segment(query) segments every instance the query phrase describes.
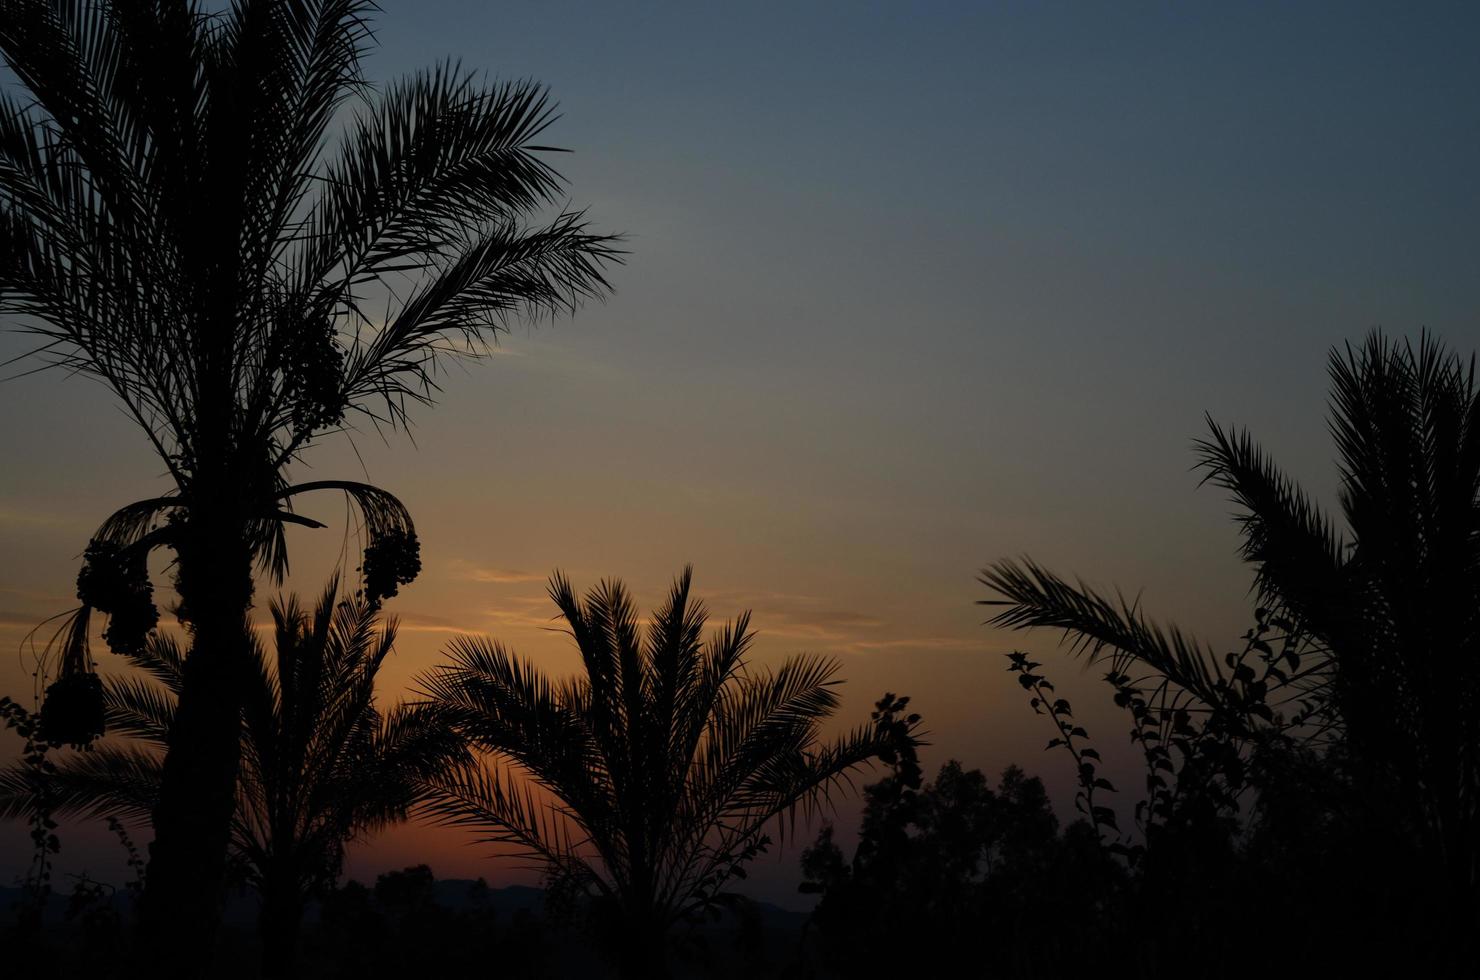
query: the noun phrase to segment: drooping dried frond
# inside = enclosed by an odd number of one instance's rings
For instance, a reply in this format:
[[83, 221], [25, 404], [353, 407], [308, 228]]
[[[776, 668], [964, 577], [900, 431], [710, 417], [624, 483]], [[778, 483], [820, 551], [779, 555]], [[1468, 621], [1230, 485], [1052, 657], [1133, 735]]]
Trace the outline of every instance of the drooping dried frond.
[[284, 501], [306, 493], [327, 490], [344, 492], [356, 505], [362, 517], [366, 542], [361, 573], [363, 596], [373, 609], [378, 609], [382, 600], [396, 596], [400, 585], [408, 584], [416, 578], [421, 568], [419, 543], [410, 513], [397, 497], [373, 485], [349, 481], [317, 481], [286, 488], [277, 499]]
[[170, 517], [181, 504], [179, 497], [168, 496], [138, 501], [121, 508], [108, 517], [94, 534], [94, 539], [106, 541], [119, 548], [126, 548], [137, 545], [151, 533], [159, 530], [162, 522], [167, 523]]

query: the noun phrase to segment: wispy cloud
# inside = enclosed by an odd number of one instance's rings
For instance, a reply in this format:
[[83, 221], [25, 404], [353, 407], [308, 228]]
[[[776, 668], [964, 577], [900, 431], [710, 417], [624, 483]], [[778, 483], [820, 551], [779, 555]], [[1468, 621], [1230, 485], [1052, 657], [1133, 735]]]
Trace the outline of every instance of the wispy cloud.
[[394, 614], [398, 621], [398, 629], [404, 633], [436, 633], [454, 635], [491, 633], [506, 628], [550, 628], [556, 623], [547, 599], [530, 597], [511, 597], [496, 607], [485, 607], [467, 615], [452, 618], [411, 611], [401, 611]]
[[722, 590], [710, 594], [707, 598], [711, 606], [733, 609], [749, 609], [752, 613], [752, 626], [762, 638], [778, 638], [786, 642], [802, 644], [814, 650], [845, 654], [860, 654], [919, 651], [968, 651], [981, 649], [980, 639], [937, 634], [911, 635], [909, 624], [896, 622], [880, 614], [842, 608], [830, 599], [813, 595], [768, 591]]
[[[437, 616], [412, 611], [396, 610], [388, 612], [386, 618], [396, 620], [398, 632], [402, 634], [413, 633], [474, 634], [482, 631], [476, 626]], [[269, 617], [259, 614], [250, 625], [255, 632], [269, 637], [276, 627], [274, 621]]]
[[859, 629], [869, 630], [878, 629], [877, 624], [852, 628], [834, 626], [819, 622], [809, 622], [803, 619], [785, 620], [759, 618], [752, 621], [754, 629], [763, 636], [791, 638], [830, 646], [845, 645], [856, 643]]
[[558, 629], [561, 621], [546, 600], [537, 605], [521, 603], [504, 608], [490, 608], [483, 611], [483, 618], [490, 628], [509, 627], [547, 629]]
[[24, 629], [29, 630], [37, 627], [45, 617], [34, 613], [28, 613], [11, 610], [0, 610], [0, 628], [9, 629]]
[[482, 583], [505, 584], [536, 582], [544, 582], [545, 576], [520, 570], [481, 566], [465, 560], [456, 560], [448, 564], [449, 574], [457, 580]]
[[874, 635], [888, 626], [887, 620], [873, 614], [835, 607], [826, 599], [812, 595], [730, 590], [712, 593], [708, 598], [711, 606], [734, 607], [751, 610], [753, 627], [763, 636], [785, 637], [831, 648], [844, 648], [854, 645], [862, 638]]
[[27, 590], [8, 587], [0, 587], [0, 595], [10, 595], [22, 600], [28, 600], [52, 605], [69, 603], [73, 602], [73, 597], [52, 591]]
[[925, 637], [906, 637], [888, 640], [855, 642], [852, 646], [860, 652], [873, 651], [910, 651], [978, 651], [985, 648], [981, 640], [946, 636], [927, 636]]
[[400, 612], [395, 614], [399, 631], [403, 633], [433, 633], [457, 635], [477, 633], [478, 629], [446, 618], [415, 612]]
[[21, 508], [6, 504], [0, 504], [0, 528], [4, 526], [26, 528], [63, 527], [75, 525], [77, 520], [50, 513]]

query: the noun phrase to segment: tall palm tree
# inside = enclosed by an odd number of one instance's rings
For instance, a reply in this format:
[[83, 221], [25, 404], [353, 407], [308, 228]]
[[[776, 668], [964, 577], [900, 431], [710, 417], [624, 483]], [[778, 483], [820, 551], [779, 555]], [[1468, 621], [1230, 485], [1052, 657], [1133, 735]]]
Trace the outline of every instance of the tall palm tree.
[[[461, 739], [424, 713], [400, 705], [383, 715], [376, 706], [374, 687], [378, 669], [392, 649], [397, 629], [393, 619], [378, 627], [375, 607], [360, 599], [338, 601], [337, 583], [330, 585], [310, 614], [293, 599], [271, 603], [275, 644], [272, 656], [254, 641], [249, 669], [243, 679], [242, 752], [231, 841], [232, 860], [261, 895], [264, 972], [274, 977], [291, 975], [305, 900], [336, 881], [346, 841], [406, 816], [424, 781], [467, 759]], [[156, 634], [129, 660], [144, 672], [105, 680], [105, 702], [110, 729], [130, 737], [126, 743], [107, 742], [59, 761], [48, 779], [49, 800], [59, 814], [111, 817], [146, 825], [157, 803], [162, 779], [162, 759], [184, 681], [185, 655], [168, 635]], [[0, 773], [0, 817], [25, 815], [35, 797], [34, 770], [17, 765]]]
[[434, 781], [430, 811], [449, 823], [473, 827], [482, 841], [509, 844], [540, 862], [557, 882], [593, 897], [618, 935], [623, 976], [664, 976], [664, 936], [673, 923], [718, 908], [725, 884], [770, 843], [765, 830], [774, 818], [814, 804], [854, 768], [901, 747], [913, 734], [866, 727], [824, 744], [818, 730], [838, 705], [836, 663], [811, 657], [792, 657], [774, 672], [747, 672], [743, 656], [752, 639], [747, 613], [704, 641], [705, 608], [690, 596], [691, 570], [685, 570], [645, 629], [625, 588], [617, 581], [604, 582], [580, 600], [558, 572], [548, 590], [580, 652], [585, 674], [557, 682], [492, 640], [468, 637], [451, 643], [450, 662], [420, 679], [431, 707], [489, 759], [482, 766], [454, 771]]
[[[1427, 334], [1414, 345], [1372, 333], [1363, 344], [1330, 353], [1331, 429], [1338, 449], [1345, 536], [1307, 493], [1278, 469], [1248, 434], [1210, 423], [1210, 437], [1197, 443], [1206, 479], [1229, 490], [1239, 510], [1243, 558], [1254, 566], [1258, 599], [1307, 637], [1321, 684], [1305, 694], [1340, 732], [1385, 799], [1400, 804], [1406, 826], [1378, 828], [1386, 834], [1418, 835], [1438, 898], [1461, 917], [1458, 927], [1472, 931], [1480, 914], [1480, 545], [1480, 395], [1473, 356], [1466, 362]], [[1125, 651], [1181, 683], [1213, 692], [1217, 663], [1179, 634], [1161, 635], [1136, 615], [1032, 565], [1006, 561], [987, 569], [983, 580], [1004, 596], [996, 622], [1012, 626], [1051, 626], [1067, 630], [1091, 649]]]
[[360, 63], [372, 40], [368, 0], [240, 0], [216, 12], [193, 0], [0, 0], [0, 52], [25, 91], [0, 97], [0, 311], [38, 339], [34, 358], [104, 383], [143, 432], [173, 481], [170, 493], [124, 507], [103, 523], [89, 547], [79, 589], [85, 606], [111, 615], [107, 639], [115, 650], [138, 650], [156, 619], [145, 558], [152, 548], [174, 549], [180, 616], [192, 636], [155, 819], [145, 918], [199, 953], [210, 938], [228, 838], [238, 760], [238, 677], [250, 654], [243, 622], [254, 593], [254, 565], [280, 578], [286, 568], [283, 524], [319, 525], [291, 512], [293, 498], [311, 490], [342, 490], [360, 506], [367, 526], [364, 590], [371, 601], [394, 594], [419, 568], [412, 520], [394, 496], [367, 484], [323, 481], [293, 485], [288, 473], [315, 439], [359, 421], [392, 429], [434, 394], [437, 365], [448, 356], [477, 353], [513, 318], [568, 310], [608, 289], [601, 268], [617, 256], [612, 238], [591, 233], [581, 212], [561, 209], [564, 181], [542, 158], [538, 137], [555, 116], [543, 87], [527, 81], [488, 85], [455, 65], [440, 66], [378, 88], [367, 83]]

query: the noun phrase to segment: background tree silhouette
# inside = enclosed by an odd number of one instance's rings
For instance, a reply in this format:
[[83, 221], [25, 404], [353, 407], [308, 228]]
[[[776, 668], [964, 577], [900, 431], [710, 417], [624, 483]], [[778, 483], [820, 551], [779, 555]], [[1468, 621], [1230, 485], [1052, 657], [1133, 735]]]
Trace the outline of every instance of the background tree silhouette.
[[[543, 88], [527, 81], [488, 86], [452, 64], [373, 89], [360, 68], [372, 37], [363, 0], [243, 0], [215, 13], [194, 2], [0, 1], [0, 51], [25, 93], [0, 97], [0, 310], [39, 339], [35, 358], [102, 382], [139, 426], [174, 481], [172, 493], [125, 507], [102, 525], [89, 548], [79, 587], [84, 606], [72, 638], [85, 638], [87, 611], [107, 612], [112, 649], [137, 652], [156, 619], [145, 559], [152, 548], [174, 549], [180, 615], [192, 635], [157, 806], [145, 918], [160, 957], [178, 954], [171, 973], [199, 970], [213, 934], [236, 783], [240, 673], [250, 654], [242, 620], [254, 593], [253, 565], [280, 577], [286, 568], [283, 522], [317, 525], [290, 512], [293, 496], [313, 489], [344, 489], [362, 509], [368, 534], [363, 585], [370, 602], [392, 594], [419, 568], [411, 518], [391, 494], [363, 484], [320, 482], [292, 486], [286, 474], [315, 438], [359, 420], [394, 428], [435, 390], [433, 370], [443, 356], [477, 353], [511, 317], [567, 310], [607, 289], [601, 265], [617, 257], [611, 238], [590, 233], [581, 212], [559, 211], [563, 180], [541, 157], [537, 137], [555, 116]], [[73, 645], [63, 673], [86, 674], [87, 657]], [[339, 109], [352, 99], [359, 105], [339, 138]]]
[[853, 858], [846, 858], [829, 825], [802, 854], [803, 891], [821, 896], [809, 923], [831, 976], [920, 971], [939, 976], [959, 970], [962, 958], [987, 949], [993, 973], [1005, 976], [1068, 976], [1091, 966], [1107, 937], [1106, 907], [1117, 895], [1124, 875], [1084, 820], [1061, 831], [1041, 781], [1010, 765], [994, 788], [980, 770], [966, 770], [954, 759], [942, 765], [934, 782], [924, 783], [913, 757], [901, 756], [890, 775], [864, 789], [867, 801]]
[[545, 924], [526, 908], [507, 914], [495, 906], [495, 892], [483, 881], [438, 882], [427, 865], [419, 865], [379, 875], [371, 888], [351, 880], [323, 897], [318, 927], [306, 936], [303, 974], [326, 980], [377, 980], [410, 976], [465, 977], [485, 975], [495, 967], [502, 975], [534, 979], [555, 976], [548, 967], [549, 945]]
[[623, 977], [666, 976], [665, 934], [678, 921], [720, 911], [725, 885], [772, 842], [765, 830], [774, 819], [811, 805], [854, 768], [913, 742], [913, 728], [863, 727], [832, 742], [821, 741], [818, 728], [837, 707], [835, 663], [810, 657], [791, 658], [773, 673], [746, 672], [744, 654], [752, 638], [746, 613], [704, 641], [705, 608], [690, 596], [691, 571], [686, 568], [645, 630], [622, 583], [606, 581], [580, 600], [562, 575], [554, 575], [548, 588], [582, 657], [584, 676], [556, 682], [490, 639], [460, 638], [449, 647], [451, 661], [420, 679], [434, 707], [473, 747], [491, 755], [485, 765], [437, 779], [429, 809], [444, 821], [476, 829], [482, 841], [514, 844], [546, 867], [558, 891], [592, 898], [592, 914], [616, 947]]
[[[331, 583], [312, 612], [302, 609], [294, 598], [272, 603], [275, 649], [271, 657], [256, 642], [243, 677], [242, 758], [232, 828], [231, 861], [260, 895], [264, 975], [292, 976], [305, 901], [334, 886], [346, 841], [406, 815], [426, 779], [467, 758], [461, 740], [424, 713], [400, 706], [382, 716], [374, 700], [376, 674], [396, 639], [394, 619], [378, 627], [375, 606], [361, 599], [337, 601], [337, 583]], [[57, 761], [45, 788], [54, 811], [147, 823], [157, 805], [162, 777], [162, 757], [184, 683], [185, 655], [171, 637], [158, 633], [128, 659], [144, 673], [106, 679], [105, 700], [110, 729], [131, 737], [127, 743], [105, 742]], [[19, 765], [0, 772], [0, 817], [27, 814], [36, 800], [35, 770]]]

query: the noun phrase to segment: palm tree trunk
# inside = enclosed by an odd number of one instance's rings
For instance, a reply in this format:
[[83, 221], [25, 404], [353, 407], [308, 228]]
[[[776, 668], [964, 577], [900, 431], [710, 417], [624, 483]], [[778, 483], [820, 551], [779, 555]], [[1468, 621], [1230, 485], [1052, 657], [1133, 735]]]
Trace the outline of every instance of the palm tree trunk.
[[264, 883], [259, 931], [262, 948], [262, 976], [271, 980], [288, 980], [296, 975], [298, 945], [303, 915], [303, 902], [294, 882], [273, 882]]
[[209, 976], [215, 938], [220, 919], [224, 879], [240, 757], [240, 675], [247, 661], [248, 632], [245, 616], [252, 597], [251, 556], [239, 522], [194, 520], [178, 550], [182, 616], [190, 625], [194, 639], [185, 664], [182, 690], [163, 768], [141, 918], [140, 968], [145, 972], [170, 979]]
[[666, 931], [647, 916], [634, 916], [629, 918], [620, 941], [618, 952], [619, 976], [624, 980], [667, 980], [671, 975], [668, 965]]

